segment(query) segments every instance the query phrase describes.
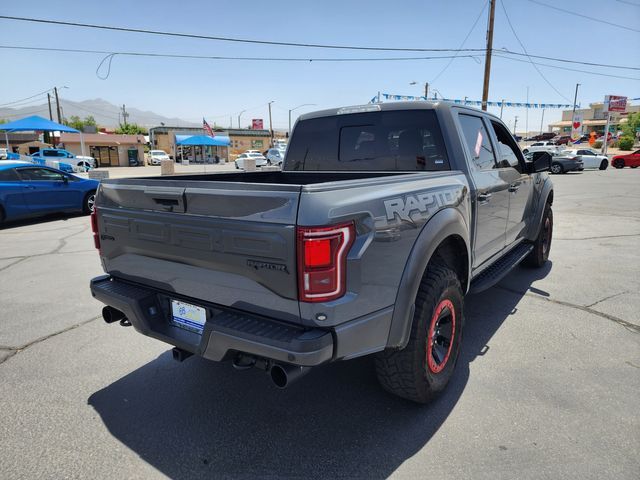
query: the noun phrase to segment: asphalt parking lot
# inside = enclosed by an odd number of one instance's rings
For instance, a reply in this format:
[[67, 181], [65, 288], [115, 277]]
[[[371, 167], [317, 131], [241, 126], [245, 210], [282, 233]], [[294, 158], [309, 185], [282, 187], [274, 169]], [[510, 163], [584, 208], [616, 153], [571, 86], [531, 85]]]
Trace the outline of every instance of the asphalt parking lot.
[[369, 357], [321, 367], [285, 391], [277, 390], [260, 371], [236, 372], [230, 366], [193, 358], [181, 364], [173, 362], [168, 346], [99, 319], [101, 307], [89, 294], [88, 280], [102, 271], [92, 241], [87, 217], [58, 217], [10, 225], [0, 231], [0, 477], [5, 478], [387, 478], [629, 478], [640, 478], [640, 247], [640, 170], [608, 170], [553, 176], [556, 187], [554, 207], [555, 229], [549, 264], [543, 270], [516, 269], [496, 287], [466, 300], [467, 322], [462, 356], [447, 392], [430, 406], [418, 406], [388, 395], [378, 387]]

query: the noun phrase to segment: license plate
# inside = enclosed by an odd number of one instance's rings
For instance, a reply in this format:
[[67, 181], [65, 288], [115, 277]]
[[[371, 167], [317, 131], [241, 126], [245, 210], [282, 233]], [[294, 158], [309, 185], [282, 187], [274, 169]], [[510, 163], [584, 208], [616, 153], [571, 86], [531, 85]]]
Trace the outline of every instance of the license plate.
[[173, 300], [171, 301], [172, 315], [172, 323], [182, 328], [198, 333], [202, 333], [206, 319], [206, 312], [205, 308], [200, 307], [180, 301]]

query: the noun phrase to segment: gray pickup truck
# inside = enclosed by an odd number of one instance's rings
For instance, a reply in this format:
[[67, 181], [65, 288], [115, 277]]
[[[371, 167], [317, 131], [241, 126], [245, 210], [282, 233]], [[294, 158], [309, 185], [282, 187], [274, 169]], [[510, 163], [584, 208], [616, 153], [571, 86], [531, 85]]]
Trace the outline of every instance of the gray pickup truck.
[[391, 393], [424, 404], [444, 389], [455, 369], [464, 326], [463, 301], [466, 292], [477, 292], [492, 286], [522, 261], [539, 268], [547, 259], [551, 242], [553, 188], [547, 173], [551, 161], [545, 153], [527, 162], [507, 128], [497, 117], [471, 108], [444, 103], [413, 102], [366, 105], [321, 111], [302, 116], [295, 125], [282, 171], [187, 175], [102, 181], [91, 223], [105, 275], [91, 280], [91, 295], [107, 305], [102, 311], [105, 322], [132, 325], [139, 332], [172, 345], [174, 358], [181, 361], [193, 354], [215, 361], [230, 360], [236, 368], [258, 367], [267, 371], [276, 385], [282, 388], [317, 365], [373, 354], [380, 384]]

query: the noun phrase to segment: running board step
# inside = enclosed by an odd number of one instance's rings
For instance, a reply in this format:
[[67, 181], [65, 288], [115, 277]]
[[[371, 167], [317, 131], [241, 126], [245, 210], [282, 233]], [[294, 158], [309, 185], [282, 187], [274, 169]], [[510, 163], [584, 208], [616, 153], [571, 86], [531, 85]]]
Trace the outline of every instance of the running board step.
[[533, 249], [533, 245], [528, 243], [521, 243], [488, 267], [472, 280], [469, 293], [477, 293], [485, 290], [495, 285], [516, 267]]

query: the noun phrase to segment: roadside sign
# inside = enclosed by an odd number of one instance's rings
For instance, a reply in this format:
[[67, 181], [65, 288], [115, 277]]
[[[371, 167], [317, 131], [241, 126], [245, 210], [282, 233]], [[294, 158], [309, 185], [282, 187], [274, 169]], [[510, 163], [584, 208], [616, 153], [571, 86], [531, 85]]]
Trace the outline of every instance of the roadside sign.
[[605, 112], [626, 112], [627, 97], [621, 96], [607, 95], [604, 102], [605, 106]]
[[579, 140], [582, 136], [583, 124], [583, 114], [577, 113], [573, 116], [573, 120], [571, 128], [571, 141], [575, 141]]
[[252, 129], [257, 130], [261, 130], [264, 128], [263, 125], [263, 119], [252, 119]]

